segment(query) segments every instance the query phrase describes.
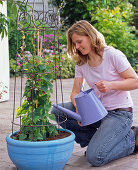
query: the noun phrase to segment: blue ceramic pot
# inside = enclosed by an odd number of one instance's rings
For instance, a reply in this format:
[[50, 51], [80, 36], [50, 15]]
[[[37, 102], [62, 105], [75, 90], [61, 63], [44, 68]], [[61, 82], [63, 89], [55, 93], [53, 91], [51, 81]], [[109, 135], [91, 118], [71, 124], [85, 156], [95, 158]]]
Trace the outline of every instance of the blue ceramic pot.
[[[57, 140], [47, 141], [36, 142], [24, 141], [15, 140], [11, 138], [12, 133], [6, 137], [7, 147], [8, 150], [8, 154], [11, 160], [19, 170], [61, 170], [65, 165], [69, 159], [72, 153], [74, 146], [74, 141], [75, 137], [74, 133], [68, 130], [67, 131], [71, 133], [71, 135], [65, 138]], [[12, 134], [14, 135], [20, 131], [17, 131]], [[64, 129], [59, 129], [62, 130]]]

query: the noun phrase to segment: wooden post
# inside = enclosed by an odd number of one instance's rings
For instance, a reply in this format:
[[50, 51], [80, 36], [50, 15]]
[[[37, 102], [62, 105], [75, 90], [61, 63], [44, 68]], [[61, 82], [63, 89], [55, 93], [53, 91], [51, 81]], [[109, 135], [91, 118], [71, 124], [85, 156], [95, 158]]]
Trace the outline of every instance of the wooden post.
[[39, 56], [39, 31], [38, 29], [37, 36], [37, 41], [38, 39], [37, 44], [37, 56]]

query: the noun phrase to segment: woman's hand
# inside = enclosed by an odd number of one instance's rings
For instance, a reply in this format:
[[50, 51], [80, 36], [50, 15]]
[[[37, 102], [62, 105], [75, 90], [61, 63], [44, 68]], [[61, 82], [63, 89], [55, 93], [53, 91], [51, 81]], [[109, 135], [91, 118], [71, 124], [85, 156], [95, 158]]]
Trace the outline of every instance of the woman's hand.
[[79, 126], [82, 126], [82, 123], [79, 121], [77, 121]]
[[101, 81], [96, 82], [96, 86], [100, 92], [105, 93], [111, 90], [111, 88], [112, 82], [107, 81], [103, 80], [99, 80]]
[[[82, 126], [82, 125], [80, 121], [76, 121], [78, 122], [78, 125]], [[78, 114], [78, 110], [76, 106], [76, 114]]]

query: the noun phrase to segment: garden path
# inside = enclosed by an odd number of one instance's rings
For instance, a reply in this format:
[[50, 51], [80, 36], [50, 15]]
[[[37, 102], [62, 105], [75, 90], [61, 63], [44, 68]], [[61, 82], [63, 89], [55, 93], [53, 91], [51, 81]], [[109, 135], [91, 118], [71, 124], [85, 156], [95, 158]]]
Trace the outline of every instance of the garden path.
[[[67, 163], [64, 168], [64, 170], [89, 170], [87, 169], [94, 170], [122, 170], [138, 170], [138, 154], [136, 155], [132, 155], [112, 162], [102, 167], [91, 167], [91, 166], [86, 160], [84, 153], [86, 149], [87, 148], [81, 148], [76, 142], [74, 148], [73, 153], [70, 159]], [[13, 94], [14, 86], [14, 78], [10, 78], [10, 97], [9, 101], [4, 102], [0, 104], [0, 155], [0, 170], [16, 170], [16, 168], [8, 157], [6, 143], [5, 138], [11, 131], [11, 124], [13, 108], [13, 100], [14, 92]], [[66, 79], [62, 81], [64, 98], [64, 102], [69, 101], [70, 99], [70, 94], [72, 87], [73, 83], [73, 79]], [[138, 125], [138, 89], [136, 90], [131, 91], [132, 98], [134, 103], [134, 120], [133, 125]], [[20, 82], [20, 78], [17, 78], [17, 91], [16, 96], [18, 99], [15, 105], [19, 105], [20, 91], [19, 93]], [[57, 81], [58, 93], [57, 97], [61, 96], [60, 93], [60, 81]], [[52, 98], [52, 102], [55, 102], [55, 98], [54, 93], [55, 95], [55, 89]], [[61, 102], [61, 98], [62, 97], [58, 98], [58, 102]], [[25, 80], [22, 81], [25, 83]]]

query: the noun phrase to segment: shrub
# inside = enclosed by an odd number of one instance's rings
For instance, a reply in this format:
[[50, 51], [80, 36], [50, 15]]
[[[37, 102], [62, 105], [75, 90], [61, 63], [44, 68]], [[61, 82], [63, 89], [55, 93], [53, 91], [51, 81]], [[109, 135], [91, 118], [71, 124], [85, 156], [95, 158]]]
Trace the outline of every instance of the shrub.
[[[131, 32], [135, 31], [135, 28], [129, 25], [130, 22], [133, 14], [131, 10], [132, 6], [129, 4], [125, 6], [124, 5], [122, 9], [119, 7], [114, 8], [114, 10], [110, 10], [109, 8], [105, 9], [103, 8], [101, 9], [97, 8], [97, 10], [95, 12], [96, 15], [92, 15], [92, 22], [94, 21], [96, 22], [94, 26], [105, 36], [105, 39], [108, 45], [110, 45], [122, 51], [128, 58], [130, 62], [132, 62], [132, 60], [138, 51], [138, 44], [134, 34]], [[134, 63], [131, 63], [132, 64], [134, 65]]]
[[[67, 54], [63, 54], [62, 56], [61, 54], [61, 76], [59, 71], [58, 73], [57, 71], [57, 78], [60, 78], [60, 75], [62, 79], [67, 78], [73, 78], [75, 73], [75, 63], [71, 60]], [[57, 67], [59, 64], [58, 62]]]

